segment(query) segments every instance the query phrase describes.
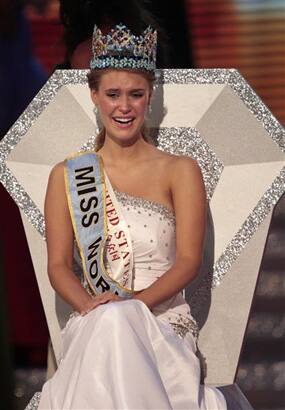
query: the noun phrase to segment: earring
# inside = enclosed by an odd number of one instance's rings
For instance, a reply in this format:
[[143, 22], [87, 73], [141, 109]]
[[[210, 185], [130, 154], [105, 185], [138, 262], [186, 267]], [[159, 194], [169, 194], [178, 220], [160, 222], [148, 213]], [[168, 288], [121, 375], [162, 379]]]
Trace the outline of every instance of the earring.
[[148, 114], [150, 115], [152, 112], [152, 107], [149, 103], [148, 108]]
[[102, 122], [101, 124], [100, 114], [98, 108], [99, 107], [95, 104], [94, 104], [93, 108], [93, 112], [95, 117], [96, 126], [97, 125], [95, 133], [98, 134], [99, 134], [99, 133], [103, 127]]

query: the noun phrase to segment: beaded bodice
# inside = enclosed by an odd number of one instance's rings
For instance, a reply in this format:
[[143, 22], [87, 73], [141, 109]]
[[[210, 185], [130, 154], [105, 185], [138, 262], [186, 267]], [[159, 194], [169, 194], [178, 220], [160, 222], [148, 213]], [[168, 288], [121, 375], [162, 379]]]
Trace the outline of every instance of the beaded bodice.
[[[171, 267], [175, 261], [176, 237], [175, 213], [165, 206], [156, 202], [124, 193], [113, 189], [130, 232], [132, 240], [132, 247], [134, 258], [134, 290], [140, 290], [149, 286]], [[181, 292], [153, 309], [153, 313], [169, 323], [173, 329], [180, 337], [184, 337], [189, 331], [193, 334], [195, 338], [198, 336], [198, 326], [191, 314], [189, 305], [185, 300]]]
[[156, 202], [133, 196], [114, 190], [116, 196], [121, 206], [122, 212], [130, 232], [132, 240], [132, 246], [134, 257], [134, 280], [135, 290], [139, 290], [144, 287], [145, 281], [149, 284], [172, 266], [175, 259], [175, 216], [173, 212], [162, 205]]

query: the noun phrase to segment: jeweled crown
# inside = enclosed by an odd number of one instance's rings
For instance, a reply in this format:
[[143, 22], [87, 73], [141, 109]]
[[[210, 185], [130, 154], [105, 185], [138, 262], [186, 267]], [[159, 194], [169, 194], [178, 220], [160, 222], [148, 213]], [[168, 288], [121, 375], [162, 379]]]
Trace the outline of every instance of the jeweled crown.
[[148, 71], [154, 71], [156, 67], [157, 32], [149, 26], [140, 35], [136, 36], [123, 24], [117, 24], [107, 35], [103, 35], [100, 29], [95, 24], [92, 42], [92, 48], [93, 56], [90, 65], [91, 69], [114, 68], [123, 68], [138, 69]]

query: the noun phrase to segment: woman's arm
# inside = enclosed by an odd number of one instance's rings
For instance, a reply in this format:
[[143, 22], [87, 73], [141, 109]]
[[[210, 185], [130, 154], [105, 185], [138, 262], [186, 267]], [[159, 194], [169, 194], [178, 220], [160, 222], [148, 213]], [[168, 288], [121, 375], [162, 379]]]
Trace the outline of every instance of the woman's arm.
[[173, 159], [173, 165], [170, 170], [170, 184], [173, 200], [176, 219], [176, 259], [172, 267], [167, 271], [156, 281], [146, 289], [134, 296], [134, 299], [138, 299], [142, 301], [151, 309], [178, 293], [190, 282], [195, 278], [201, 263], [205, 231], [207, 203], [206, 194], [202, 174], [199, 166], [195, 160], [186, 156], [181, 156]]
[[71, 220], [65, 191], [64, 172], [64, 163], [58, 163], [52, 170], [49, 178], [45, 201], [45, 219], [48, 257], [48, 273], [51, 284], [55, 291], [76, 310], [82, 314], [89, 310], [93, 299], [82, 286], [79, 279], [77, 278], [72, 269], [73, 259], [73, 250], [74, 238]]

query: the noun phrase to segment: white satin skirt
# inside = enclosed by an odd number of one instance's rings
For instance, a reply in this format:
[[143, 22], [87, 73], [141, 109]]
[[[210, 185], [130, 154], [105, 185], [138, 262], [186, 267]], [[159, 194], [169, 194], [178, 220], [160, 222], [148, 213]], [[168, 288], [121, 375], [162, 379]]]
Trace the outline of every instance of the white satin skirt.
[[63, 342], [63, 356], [55, 375], [44, 384], [38, 409], [93, 409], [151, 409], [155, 410], [168, 409], [181, 409], [186, 410], [209, 409], [214, 410], [227, 408], [224, 396], [217, 388], [200, 385], [200, 364], [196, 354], [196, 345], [193, 337], [189, 332], [183, 340], [174, 331], [169, 324], [159, 319], [140, 300], [126, 300], [118, 302], [112, 302], [99, 306], [84, 316], [79, 315], [70, 318], [62, 332]]

